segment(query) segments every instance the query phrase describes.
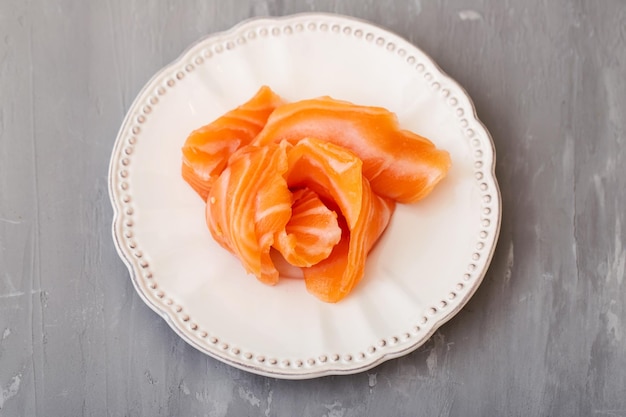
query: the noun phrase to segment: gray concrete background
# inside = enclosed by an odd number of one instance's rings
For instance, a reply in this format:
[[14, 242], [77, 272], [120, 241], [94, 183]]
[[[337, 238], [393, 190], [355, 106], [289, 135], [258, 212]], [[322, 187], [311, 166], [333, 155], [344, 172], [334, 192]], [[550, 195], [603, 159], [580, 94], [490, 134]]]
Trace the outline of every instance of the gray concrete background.
[[[521, 416], [626, 416], [626, 236], [626, 151], [626, 3], [622, 0], [440, 0], [336, 0], [125, 1], [0, 0], [0, 416]], [[107, 166], [116, 133], [133, 98], [152, 75], [196, 39], [255, 15], [281, 15], [309, 11], [337, 12], [363, 18], [391, 29], [418, 45], [467, 89], [496, 144], [504, 216], [499, 244], [485, 282], [465, 309], [416, 352], [361, 374], [304, 381], [284, 381], [247, 374], [209, 358], [186, 345], [137, 296], [109, 235], [112, 213], [107, 194]]]

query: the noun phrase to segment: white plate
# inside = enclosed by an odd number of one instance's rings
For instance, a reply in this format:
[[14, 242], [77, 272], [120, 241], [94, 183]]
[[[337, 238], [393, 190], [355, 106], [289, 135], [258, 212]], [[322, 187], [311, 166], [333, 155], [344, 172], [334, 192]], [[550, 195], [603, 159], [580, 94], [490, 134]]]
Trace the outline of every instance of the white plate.
[[[477, 289], [490, 262], [499, 230], [501, 211], [500, 195], [494, 175], [495, 156], [490, 135], [478, 120], [469, 97], [459, 85], [444, 74], [424, 53], [398, 36], [363, 21], [327, 14], [305, 14], [276, 19], [257, 19], [246, 22], [229, 31], [207, 37], [190, 47], [180, 58], [157, 73], [137, 96], [119, 132], [110, 161], [109, 190], [114, 211], [113, 232], [116, 248], [129, 269], [135, 288], [146, 303], [166, 320], [181, 337], [202, 352], [243, 370], [280, 378], [301, 379], [333, 374], [348, 374], [366, 370], [386, 360], [409, 353], [425, 342], [438, 327], [455, 315]], [[284, 279], [275, 287], [266, 286], [245, 273], [238, 260], [214, 243], [204, 221], [204, 204], [180, 176], [181, 148], [188, 133], [248, 99], [265, 83], [286, 99], [294, 100], [326, 95], [360, 104], [382, 106], [397, 113], [402, 126], [432, 139], [438, 147], [449, 150], [454, 164], [448, 176], [427, 199], [414, 205], [399, 205], [385, 234], [368, 258], [365, 277], [348, 297], [337, 304], [324, 304], [306, 292], [302, 280]]]

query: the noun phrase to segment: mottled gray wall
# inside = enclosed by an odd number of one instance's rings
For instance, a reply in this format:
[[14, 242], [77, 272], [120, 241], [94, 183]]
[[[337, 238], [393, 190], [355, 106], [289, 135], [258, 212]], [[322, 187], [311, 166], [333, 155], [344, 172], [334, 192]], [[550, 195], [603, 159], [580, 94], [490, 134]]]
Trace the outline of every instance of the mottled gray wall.
[[[509, 0], [349, 0], [122, 1], [0, 0], [0, 416], [372, 416], [395, 415], [454, 416], [626, 416], [626, 289], [625, 279], [626, 133], [626, 5], [625, 1]], [[284, 381], [250, 375], [204, 356], [181, 341], [135, 294], [126, 270], [115, 252], [110, 235], [111, 209], [107, 194], [107, 163], [118, 128], [133, 98], [150, 77], [196, 39], [256, 15], [282, 15], [306, 11], [328, 11], [356, 16], [386, 27], [417, 44], [467, 89], [496, 144], [504, 213], [500, 241], [491, 267], [481, 288], [465, 309], [416, 352], [362, 374], [305, 381]]]

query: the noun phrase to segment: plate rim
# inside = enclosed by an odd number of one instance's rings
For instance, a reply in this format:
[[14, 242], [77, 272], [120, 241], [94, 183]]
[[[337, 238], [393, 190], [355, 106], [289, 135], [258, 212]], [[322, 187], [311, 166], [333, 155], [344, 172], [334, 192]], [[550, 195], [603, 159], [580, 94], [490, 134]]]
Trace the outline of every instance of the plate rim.
[[[466, 306], [480, 286], [489, 268], [498, 243], [502, 218], [502, 205], [501, 194], [495, 171], [496, 167], [496, 150], [492, 136], [477, 115], [476, 108], [473, 101], [465, 89], [454, 79], [444, 72], [434, 60], [415, 44], [388, 29], [366, 20], [346, 15], [330, 13], [306, 12], [277, 17], [264, 16], [246, 19], [226, 30], [207, 34], [191, 44], [172, 61], [159, 69], [143, 86], [128, 109], [116, 137], [109, 162], [108, 181], [109, 198], [113, 209], [112, 236], [117, 253], [127, 267], [135, 290], [143, 301], [156, 313], [161, 316], [175, 333], [193, 347], [205, 354], [229, 365], [255, 374], [282, 379], [307, 379], [333, 375], [345, 375], [363, 372], [389, 360], [403, 356], [417, 349], [428, 341], [438, 329], [453, 318]], [[192, 51], [207, 42], [218, 42], [222, 38], [227, 38], [242, 32], [246, 27], [265, 22], [267, 26], [281, 22], [296, 21], [302, 19], [310, 19], [318, 21], [327, 19], [341, 21], [347, 24], [358, 24], [373, 28], [392, 38], [403, 41], [416, 51], [420, 60], [426, 62], [433, 67], [439, 76], [459, 91], [471, 110], [471, 115], [465, 116], [476, 124], [484, 138], [484, 145], [488, 144], [491, 157], [491, 166], [482, 169], [493, 184], [490, 193], [496, 199], [493, 203], [496, 213], [492, 214], [493, 224], [493, 236], [489, 241], [489, 251], [484, 254], [484, 267], [477, 273], [471, 285], [465, 290], [461, 300], [432, 322], [427, 330], [420, 338], [401, 349], [392, 350], [374, 356], [373, 360], [359, 362], [354, 360], [347, 366], [337, 362], [335, 367], [330, 360], [315, 368], [301, 365], [299, 370], [284, 369], [279, 366], [268, 366], [265, 360], [243, 360], [207, 348], [190, 336], [188, 321], [172, 315], [151, 296], [139, 278], [142, 269], [141, 265], [122, 241], [129, 238], [118, 235], [118, 227], [123, 219], [123, 205], [120, 193], [116, 188], [116, 171], [123, 146], [123, 139], [131, 126], [138, 107], [144, 100], [147, 92], [157, 86], [157, 81], [182, 63]]]

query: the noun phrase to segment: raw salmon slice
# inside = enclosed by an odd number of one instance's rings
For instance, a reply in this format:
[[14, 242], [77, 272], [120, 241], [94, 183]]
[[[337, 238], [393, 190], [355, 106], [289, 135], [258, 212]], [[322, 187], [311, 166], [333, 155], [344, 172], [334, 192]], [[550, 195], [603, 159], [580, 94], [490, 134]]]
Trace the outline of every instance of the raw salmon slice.
[[269, 116], [276, 107], [285, 102], [267, 86], [263, 86], [250, 100], [235, 109], [228, 112], [211, 123], [192, 132], [188, 137], [183, 147], [182, 178], [199, 194], [202, 199], [206, 200], [212, 184], [226, 167], [230, 156], [236, 150], [250, 143], [263, 128]]
[[211, 233], [216, 241], [239, 258], [247, 272], [256, 275], [261, 282], [272, 285], [278, 283], [279, 275], [270, 257], [270, 250], [276, 235], [284, 230], [291, 216], [292, 197], [284, 177], [288, 169], [286, 153], [287, 143], [279, 145], [274, 144], [262, 147], [246, 146], [235, 153], [230, 159], [228, 166], [214, 182], [207, 199], [206, 219]]
[[394, 202], [375, 195], [361, 171], [361, 160], [351, 152], [331, 143], [308, 138], [291, 145], [286, 141], [261, 147], [249, 145], [235, 152], [230, 159], [227, 167], [213, 184], [208, 197], [206, 215], [209, 228], [215, 240], [239, 258], [247, 272], [255, 274], [260, 281], [269, 284], [277, 284], [279, 275], [270, 255], [272, 247], [278, 250], [291, 265], [301, 266], [308, 290], [323, 301], [336, 302], [344, 298], [362, 277], [367, 254], [387, 225], [394, 208]]
[[363, 275], [366, 256], [386, 227], [395, 208], [395, 203], [391, 200], [380, 197], [374, 194], [367, 179], [363, 177], [361, 160], [351, 152], [339, 146], [315, 139], [307, 138], [298, 142], [288, 151], [289, 167], [287, 174], [287, 182], [289, 186], [305, 186], [315, 191], [323, 198], [336, 205], [342, 216], [344, 228], [339, 244], [333, 246], [329, 257], [303, 270], [306, 286], [313, 295], [326, 302], [337, 302], [344, 298], [361, 279]]
[[330, 303], [335, 303], [345, 298], [362, 278], [364, 273], [366, 257], [386, 228], [395, 208], [395, 202], [377, 195], [373, 193], [367, 180], [363, 178], [362, 209], [355, 226], [342, 236], [342, 240], [336, 245], [328, 258], [308, 268], [302, 268], [307, 290], [321, 300]]
[[450, 157], [446, 151], [437, 149], [431, 141], [414, 133], [400, 129], [397, 118], [394, 113], [379, 107], [362, 106], [325, 97], [314, 99], [304, 100], [279, 106], [269, 117], [265, 126], [253, 142], [257, 146], [288, 140], [292, 144], [304, 138], [312, 137], [338, 145], [355, 153], [363, 162], [363, 173], [369, 181], [374, 192], [379, 195], [403, 203], [409, 203], [417, 201], [429, 194], [437, 183], [445, 176], [451, 164]]
[[292, 212], [291, 217], [284, 230], [278, 234], [274, 246], [291, 265], [301, 267], [309, 267], [327, 258], [336, 244], [340, 241], [342, 232], [337, 219], [337, 213], [326, 206], [316, 193], [307, 188], [297, 189], [293, 194]]
[[362, 162], [355, 154], [341, 147], [328, 142], [324, 142], [317, 139], [305, 138], [293, 145], [288, 153], [288, 165], [287, 182], [291, 188], [306, 187], [314, 191], [324, 200], [337, 206], [347, 222], [349, 227], [354, 227], [361, 211], [362, 197]]

